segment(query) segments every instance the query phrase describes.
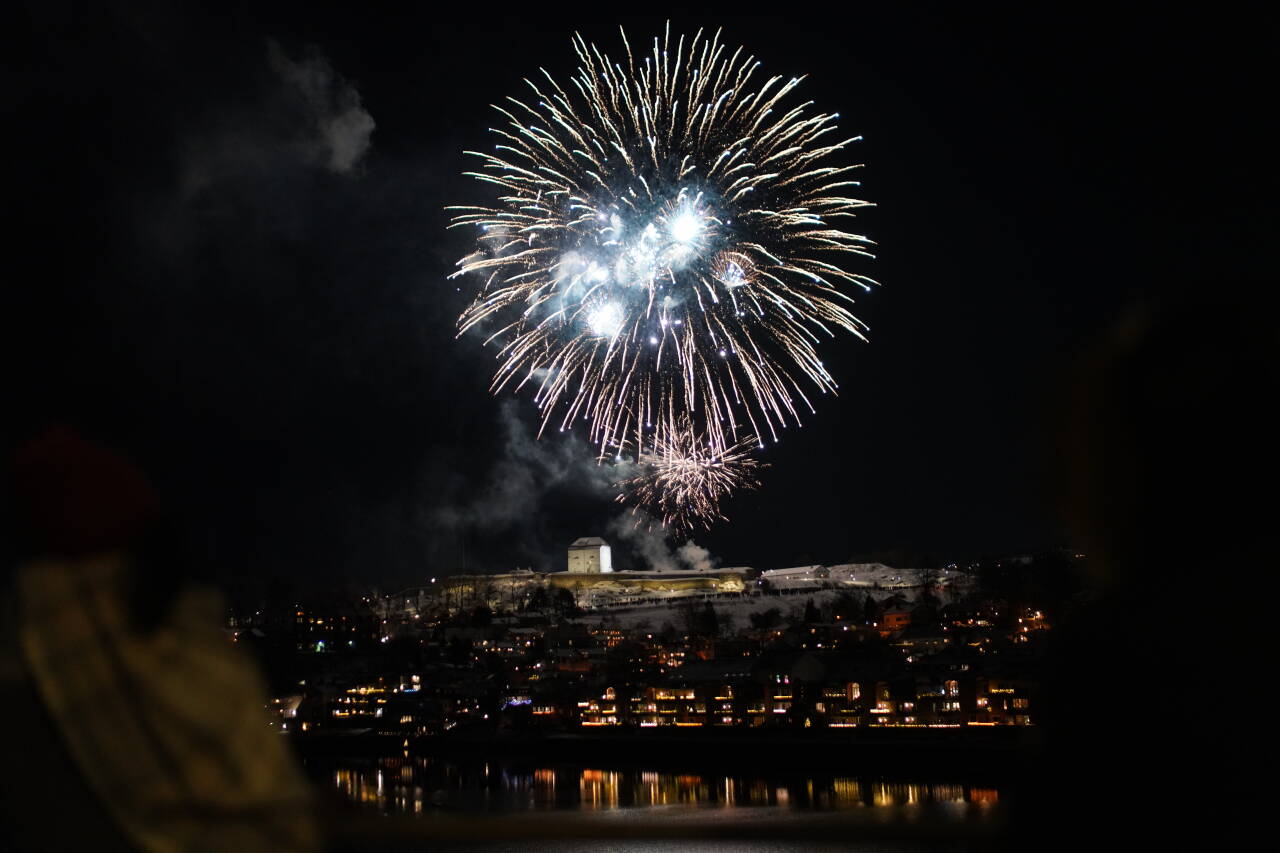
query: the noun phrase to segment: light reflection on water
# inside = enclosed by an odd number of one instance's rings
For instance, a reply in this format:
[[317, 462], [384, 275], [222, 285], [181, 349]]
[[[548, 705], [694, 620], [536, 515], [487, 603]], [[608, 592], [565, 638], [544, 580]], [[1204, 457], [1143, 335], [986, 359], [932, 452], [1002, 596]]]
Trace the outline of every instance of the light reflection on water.
[[424, 757], [405, 758], [353, 759], [314, 768], [326, 781], [357, 805], [378, 813], [419, 815], [569, 811], [602, 813], [630, 809], [661, 809], [677, 820], [682, 812], [705, 820], [720, 812], [740, 821], [751, 809], [777, 816], [794, 813], [862, 811], [866, 817], [879, 812], [900, 820], [917, 816], [933, 821], [982, 822], [992, 814], [1000, 798], [995, 788], [963, 783], [914, 782], [842, 775], [772, 776], [705, 774], [574, 766], [509, 765], [495, 762], [459, 763]]

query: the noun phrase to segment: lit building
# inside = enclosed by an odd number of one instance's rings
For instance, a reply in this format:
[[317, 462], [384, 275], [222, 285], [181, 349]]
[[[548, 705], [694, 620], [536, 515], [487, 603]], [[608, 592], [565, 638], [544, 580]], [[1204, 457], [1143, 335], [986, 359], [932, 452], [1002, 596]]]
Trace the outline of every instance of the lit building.
[[612, 573], [611, 549], [606, 541], [598, 537], [583, 537], [574, 541], [568, 548], [568, 572], [578, 574], [589, 574]]

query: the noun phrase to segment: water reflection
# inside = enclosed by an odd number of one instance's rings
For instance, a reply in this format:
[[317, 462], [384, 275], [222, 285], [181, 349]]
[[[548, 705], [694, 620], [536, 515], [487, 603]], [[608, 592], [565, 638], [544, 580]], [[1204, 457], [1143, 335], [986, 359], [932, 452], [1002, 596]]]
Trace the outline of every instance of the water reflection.
[[465, 764], [424, 757], [354, 760], [312, 768], [353, 802], [383, 813], [420, 814], [486, 811], [515, 812], [563, 810], [590, 812], [637, 808], [691, 808], [704, 811], [764, 808], [785, 811], [885, 810], [908, 820], [914, 811], [927, 810], [930, 818], [980, 819], [1000, 801], [995, 788], [959, 783], [913, 782], [835, 775], [772, 777], [741, 775], [699, 774], [573, 766], [523, 766], [488, 763]]

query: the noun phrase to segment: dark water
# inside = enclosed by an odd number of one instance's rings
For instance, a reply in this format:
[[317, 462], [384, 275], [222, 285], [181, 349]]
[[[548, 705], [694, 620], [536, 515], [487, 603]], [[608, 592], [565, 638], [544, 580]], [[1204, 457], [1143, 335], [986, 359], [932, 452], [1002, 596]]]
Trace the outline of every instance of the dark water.
[[945, 841], [994, 835], [1002, 824], [1001, 791], [988, 785], [960, 782], [893, 779], [853, 775], [696, 772], [547, 763], [463, 762], [422, 757], [311, 760], [307, 767], [319, 784], [341, 794], [362, 814], [399, 817], [420, 827], [438, 850], [465, 841], [472, 850], [589, 850], [647, 851], [737, 850], [769, 853], [787, 850], [853, 849], [862, 852], [954, 848]]

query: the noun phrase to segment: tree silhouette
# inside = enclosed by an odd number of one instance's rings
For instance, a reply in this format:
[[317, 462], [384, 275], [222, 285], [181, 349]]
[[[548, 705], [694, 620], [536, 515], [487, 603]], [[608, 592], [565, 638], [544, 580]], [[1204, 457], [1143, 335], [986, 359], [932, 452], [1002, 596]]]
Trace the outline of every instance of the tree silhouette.
[[807, 599], [805, 604], [803, 621], [806, 623], [816, 623], [821, 621], [821, 615], [818, 609], [815, 605], [812, 599]]

